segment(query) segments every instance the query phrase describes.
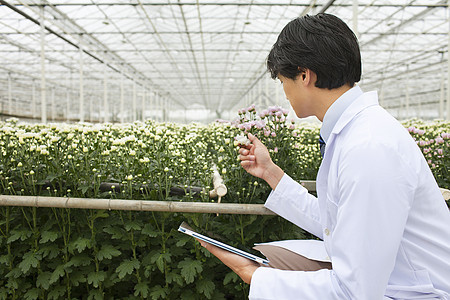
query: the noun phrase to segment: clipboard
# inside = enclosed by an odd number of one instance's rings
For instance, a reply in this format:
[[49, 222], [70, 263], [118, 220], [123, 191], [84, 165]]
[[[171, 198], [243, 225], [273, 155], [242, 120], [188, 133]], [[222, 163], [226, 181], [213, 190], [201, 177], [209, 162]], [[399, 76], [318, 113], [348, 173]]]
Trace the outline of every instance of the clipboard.
[[269, 260], [262, 258], [247, 252], [231, 246], [211, 238], [198, 233], [193, 230], [190, 226], [183, 221], [177, 230], [181, 232], [208, 243], [228, 251], [244, 257], [251, 260], [256, 262], [267, 266], [269, 264]]

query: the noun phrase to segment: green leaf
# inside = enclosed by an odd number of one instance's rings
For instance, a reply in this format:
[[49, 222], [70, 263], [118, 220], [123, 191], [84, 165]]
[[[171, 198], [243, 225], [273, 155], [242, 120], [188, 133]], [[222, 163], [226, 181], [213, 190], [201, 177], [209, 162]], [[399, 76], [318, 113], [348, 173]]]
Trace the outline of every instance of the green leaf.
[[215, 289], [213, 293], [212, 299], [217, 300], [226, 300], [225, 296], [222, 292], [217, 289]]
[[101, 261], [104, 259], [110, 259], [113, 257], [121, 255], [121, 251], [118, 250], [111, 245], [103, 245], [101, 249], [101, 250], [98, 251], [97, 256], [98, 260]]
[[132, 273], [134, 269], [138, 269], [140, 264], [139, 265], [139, 261], [136, 259], [132, 259], [134, 260], [126, 260], [122, 262], [116, 270], [116, 271], [118, 274], [119, 278], [122, 278], [128, 274], [130, 274]]
[[164, 272], [164, 263], [166, 262], [170, 263], [171, 261], [171, 254], [169, 253], [156, 253], [152, 256], [151, 260], [151, 264], [156, 263], [156, 264], [158, 268], [161, 272]]
[[224, 280], [223, 279], [223, 284], [226, 285], [230, 283], [231, 282], [235, 283], [239, 278], [237, 274], [233, 272], [230, 272], [226, 274]]
[[178, 284], [179, 286], [183, 286], [184, 282], [182, 276], [173, 272], [171, 272], [167, 274], [166, 279], [167, 283], [170, 284], [173, 282]]
[[31, 267], [35, 268], [38, 266], [40, 259], [41, 261], [42, 256], [36, 252], [32, 251], [31, 251], [29, 252], [28, 252], [23, 255], [23, 259], [22, 261], [18, 266], [23, 273], [27, 273], [30, 269]]
[[96, 289], [94, 290], [90, 290], [88, 297], [88, 300], [102, 300], [104, 299], [104, 295], [103, 294], [100, 290]]
[[48, 241], [53, 242], [58, 238], [58, 234], [57, 232], [47, 231], [43, 231], [41, 234], [41, 238], [39, 242], [40, 243], [42, 244], [48, 242]]
[[189, 235], [185, 235], [181, 237], [180, 237], [177, 242], [176, 245], [177, 247], [181, 247], [185, 245], [188, 241], [192, 240], [192, 236], [191, 238]]
[[55, 179], [59, 177], [59, 175], [57, 174], [50, 174], [44, 179], [47, 181], [51, 182]]
[[158, 300], [159, 298], [164, 299], [167, 297], [167, 293], [166, 289], [160, 286], [161, 285], [155, 285], [151, 290], [150, 297], [151, 295], [152, 300]]
[[191, 258], [186, 258], [178, 264], [178, 267], [181, 268], [181, 275], [185, 280], [187, 284], [194, 282], [195, 276], [203, 271], [203, 269], [200, 261], [189, 259]]
[[181, 300], [197, 300], [198, 298], [193, 292], [192, 290], [188, 289], [187, 289], [183, 291], [181, 295]]
[[87, 281], [86, 276], [85, 278], [85, 273], [81, 272], [75, 272], [70, 274], [70, 282], [74, 285], [72, 286], [76, 286], [76, 287], [80, 285], [80, 283], [83, 283]]
[[87, 279], [88, 283], [93, 285], [96, 288], [98, 288], [99, 284], [105, 280], [106, 274], [104, 271], [101, 271], [97, 272], [93, 272], [89, 273]]
[[80, 253], [86, 249], [87, 248], [91, 249], [91, 240], [90, 240], [86, 238], [79, 237], [79, 238], [69, 244], [69, 251], [73, 252], [75, 248], [76, 249], [77, 249], [79, 253]]
[[7, 299], [8, 297], [8, 290], [5, 288], [0, 288], [0, 299]]
[[19, 286], [18, 280], [15, 278], [9, 278], [8, 283], [7, 281], [6, 287], [10, 290], [17, 290]]
[[7, 279], [8, 278], [14, 278], [16, 279], [22, 276], [23, 276], [23, 272], [18, 268], [20, 267], [16, 267], [14, 268], [9, 272], [6, 274]]
[[0, 264], [3, 264], [8, 265], [10, 260], [10, 255], [7, 254], [5, 255], [0, 256]]
[[33, 300], [38, 299], [39, 295], [40, 289], [36, 288], [32, 288], [25, 293], [24, 298], [26, 300]]
[[92, 259], [88, 256], [83, 254], [79, 255], [76, 255], [72, 257], [71, 258], [66, 264], [67, 267], [71, 267], [72, 266], [76, 267], [81, 266], [86, 266], [90, 264]]
[[214, 291], [215, 286], [213, 282], [210, 280], [206, 279], [202, 279], [198, 281], [197, 280], [196, 287], [197, 291], [200, 293], [205, 295], [207, 299], [211, 299], [212, 296]]
[[50, 286], [50, 282], [51, 273], [49, 272], [42, 272], [42, 273], [38, 275], [36, 282], [36, 287], [40, 287], [44, 289], [44, 290], [48, 290], [48, 289]]
[[58, 281], [60, 277], [64, 277], [65, 273], [65, 270], [64, 265], [58, 265], [54, 271], [53, 271], [49, 281], [50, 284], [52, 284]]
[[52, 299], [56, 300], [60, 299], [64, 299], [63, 295], [65, 294], [65, 290], [66, 290], [65, 286], [57, 286], [53, 288], [52, 288], [47, 297], [47, 299], [51, 300]]
[[83, 194], [87, 193], [86, 192], [90, 187], [90, 185], [82, 184], [84, 185], [80, 185], [78, 188], [79, 191], [80, 189], [82, 194]]
[[38, 252], [44, 258], [50, 259], [50, 260], [58, 256], [60, 252], [60, 249], [54, 244], [47, 244], [43, 246], [42, 246]]
[[126, 231], [129, 231], [133, 229], [138, 231], [142, 229], [142, 223], [137, 220], [132, 220], [134, 221], [129, 221], [129, 222], [125, 224], [125, 227]]
[[136, 283], [134, 290], [135, 288], [134, 296], [139, 296], [140, 294], [143, 298], [147, 298], [147, 297], [149, 293], [149, 287], [147, 283], [142, 282], [137, 284]]
[[121, 228], [113, 226], [111, 226], [103, 229], [103, 231], [110, 234], [112, 239], [125, 239], [125, 231]]
[[150, 224], [146, 224], [142, 230], [141, 233], [150, 237], [157, 237], [159, 233], [159, 232], [154, 229]]
[[93, 219], [94, 220], [98, 218], [108, 218], [109, 216], [108, 212], [104, 210], [98, 210], [94, 216]]
[[21, 229], [17, 229], [11, 230], [11, 234], [9, 238], [7, 239], [7, 243], [9, 244], [20, 239], [22, 241], [26, 240], [28, 238], [32, 235], [32, 231], [25, 229], [27, 228], [23, 228]]

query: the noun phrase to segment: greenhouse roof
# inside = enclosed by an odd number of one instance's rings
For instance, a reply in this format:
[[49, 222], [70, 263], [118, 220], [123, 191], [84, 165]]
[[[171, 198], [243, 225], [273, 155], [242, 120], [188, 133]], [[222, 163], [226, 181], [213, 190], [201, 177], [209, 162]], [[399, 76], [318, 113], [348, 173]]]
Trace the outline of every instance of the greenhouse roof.
[[38, 98], [43, 75], [47, 89], [52, 91], [57, 111], [65, 109], [67, 99], [71, 99], [73, 111], [79, 111], [80, 105], [74, 100], [79, 98], [81, 83], [86, 103], [81, 109], [101, 112], [105, 96], [112, 106], [118, 106], [121, 96], [129, 107], [132, 99], [148, 98], [151, 106], [163, 106], [172, 110], [205, 109], [216, 113], [213, 117], [221, 117], [221, 112], [234, 110], [254, 102], [271, 104], [279, 90], [266, 72], [265, 59], [282, 28], [292, 19], [302, 15], [325, 11], [341, 18], [356, 32], [360, 40], [363, 64], [363, 79], [360, 83], [364, 90], [375, 89], [380, 93], [383, 105], [391, 109], [438, 110], [448, 73], [449, 25], [449, 0], [361, 0], [357, 1], [301, 0], [255, 0], [241, 1], [227, 0], [211, 1], [202, 0], [130, 1], [107, 0], [42, 1], [25, 0], [21, 1], [0, 1], [0, 53], [2, 60], [0, 67], [2, 111], [11, 112], [10, 98], [17, 99], [16, 104], [24, 114], [31, 114], [31, 101], [33, 90]]

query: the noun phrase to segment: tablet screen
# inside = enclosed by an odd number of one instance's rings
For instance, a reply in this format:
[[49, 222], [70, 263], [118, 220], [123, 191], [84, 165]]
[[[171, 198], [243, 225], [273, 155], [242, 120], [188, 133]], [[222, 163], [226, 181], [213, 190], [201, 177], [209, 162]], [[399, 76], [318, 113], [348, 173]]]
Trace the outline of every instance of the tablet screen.
[[261, 264], [268, 265], [269, 261], [267, 259], [261, 258], [257, 256], [247, 252], [231, 246], [211, 238], [196, 232], [191, 228], [184, 222], [179, 226], [178, 231], [187, 234], [193, 237], [211, 244], [228, 251], [239, 255], [249, 259], [257, 262]]

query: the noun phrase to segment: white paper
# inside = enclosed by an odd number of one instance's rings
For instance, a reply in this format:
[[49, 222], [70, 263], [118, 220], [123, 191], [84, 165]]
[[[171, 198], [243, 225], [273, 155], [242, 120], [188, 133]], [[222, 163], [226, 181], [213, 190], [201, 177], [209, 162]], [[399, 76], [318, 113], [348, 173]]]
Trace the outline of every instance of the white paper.
[[255, 244], [255, 246], [260, 245], [268, 245], [277, 246], [291, 251], [301, 255], [309, 259], [325, 262], [332, 262], [326, 251], [325, 246], [323, 241], [315, 240], [285, 240], [283, 241], [278, 241], [266, 243], [261, 243]]

